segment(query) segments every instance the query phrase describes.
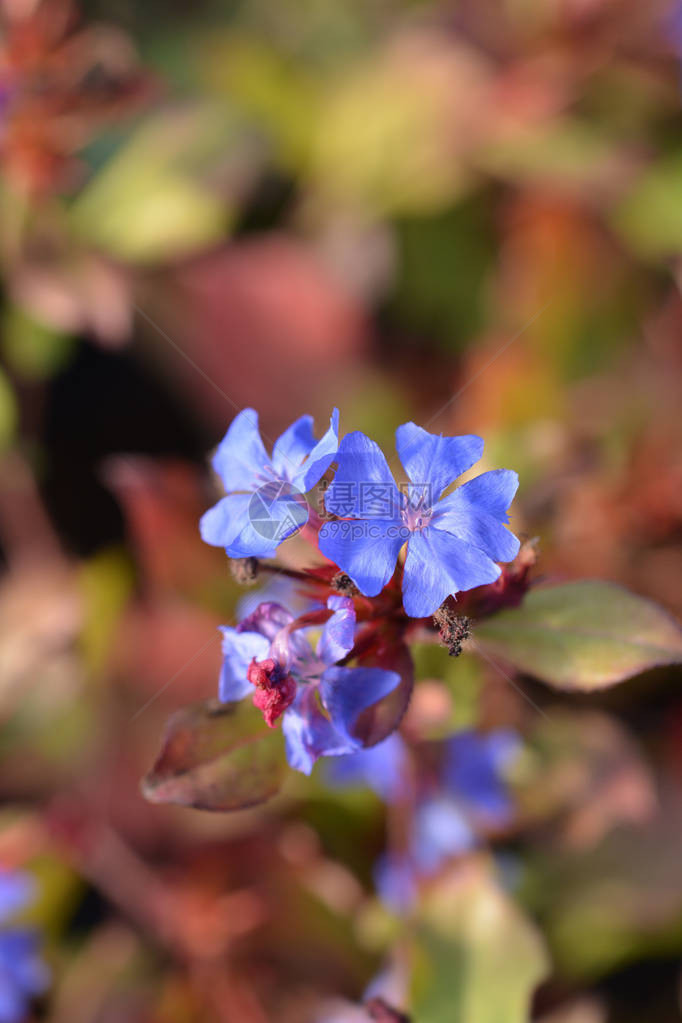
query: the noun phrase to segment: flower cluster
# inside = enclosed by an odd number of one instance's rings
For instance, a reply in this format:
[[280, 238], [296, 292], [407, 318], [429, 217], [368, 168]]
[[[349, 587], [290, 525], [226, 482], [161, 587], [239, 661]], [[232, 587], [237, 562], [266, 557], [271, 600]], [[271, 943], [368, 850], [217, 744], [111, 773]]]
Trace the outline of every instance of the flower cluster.
[[[501, 570], [495, 561], [511, 561], [519, 551], [519, 540], [505, 528], [508, 509], [519, 483], [515, 473], [507, 470], [489, 471], [462, 485], [446, 498], [442, 496], [446, 488], [481, 458], [484, 442], [476, 436], [446, 437], [434, 435], [410, 422], [396, 430], [396, 447], [409, 481], [405, 490], [397, 489], [384, 456], [377, 445], [362, 433], [354, 432], [345, 437], [337, 453], [339, 468], [324, 501], [328, 511], [339, 516], [338, 522], [325, 523], [320, 532], [320, 550], [351, 577], [362, 592], [370, 597], [378, 594], [393, 576], [401, 547], [407, 543], [403, 577], [403, 600], [406, 613], [413, 618], [432, 615], [448, 596], [497, 580]], [[369, 516], [360, 499], [362, 481], [371, 481], [384, 497], [386, 515]]]
[[292, 767], [309, 774], [315, 761], [320, 755], [337, 756], [350, 753], [360, 748], [361, 742], [354, 732], [360, 714], [396, 688], [400, 681], [398, 673], [375, 667], [345, 667], [340, 664], [353, 649], [356, 617], [352, 600], [332, 595], [326, 603], [331, 615], [323, 627], [314, 650], [305, 634], [301, 619], [297, 620], [280, 603], [264, 602], [236, 628], [222, 627], [224, 660], [219, 685], [220, 699], [227, 702], [240, 699], [252, 693], [254, 703], [263, 713], [266, 722], [271, 728], [282, 715], [288, 760]]
[[[510, 562], [519, 551], [519, 540], [506, 528], [508, 509], [518, 484], [516, 473], [503, 469], [486, 472], [448, 492], [452, 484], [482, 456], [483, 441], [475, 436], [446, 437], [432, 434], [410, 422], [396, 430], [397, 451], [408, 479], [398, 487], [379, 447], [360, 431], [339, 439], [339, 414], [335, 408], [326, 433], [317, 441], [309, 415], [296, 420], [275, 442], [270, 457], [261, 439], [256, 411], [246, 408], [235, 418], [213, 457], [213, 466], [227, 493], [200, 521], [203, 540], [224, 549], [231, 558], [250, 559], [238, 577], [251, 582], [259, 570], [285, 573], [306, 609], [297, 616], [282, 603], [271, 599], [252, 600], [239, 625], [222, 627], [224, 660], [218, 689], [221, 701], [230, 702], [250, 696], [271, 728], [281, 720], [290, 765], [308, 774], [319, 756], [344, 757], [377, 744], [397, 728], [411, 696], [411, 664], [406, 639], [419, 620], [438, 635], [434, 621], [422, 622], [439, 611], [447, 617], [457, 594], [496, 583], [502, 577], [499, 562]], [[299, 532], [314, 546], [315, 564], [300, 570], [255, 561], [273, 556], [280, 543]], [[335, 464], [337, 469], [324, 494], [324, 515], [317, 515], [305, 497]], [[459, 653], [467, 630], [450, 650]], [[374, 784], [386, 773], [378, 766]]]
[[297, 500], [298, 496], [312, 489], [330, 466], [338, 448], [338, 410], [334, 410], [328, 430], [319, 442], [314, 441], [311, 416], [300, 417], [275, 442], [271, 458], [267, 455], [258, 428], [258, 413], [246, 408], [234, 420], [213, 458], [213, 468], [224, 483], [227, 495], [203, 516], [200, 524], [201, 534], [205, 542], [225, 548], [228, 556], [236, 558], [271, 556], [279, 544], [298, 530], [306, 522], [305, 503]]
[[408, 840], [404, 849], [380, 860], [376, 872], [377, 888], [386, 902], [398, 909], [406, 908], [414, 897], [418, 882], [435, 874], [449, 858], [471, 851], [478, 845], [481, 835], [501, 830], [512, 821], [514, 810], [505, 775], [520, 749], [520, 741], [515, 732], [499, 729], [484, 735], [470, 730], [456, 733], [437, 750], [439, 764], [436, 772], [419, 772], [411, 782], [408, 776], [409, 755], [405, 744], [396, 733], [375, 747], [341, 758], [327, 773], [332, 784], [345, 786], [363, 784], [369, 786], [389, 805], [398, 805], [405, 800], [405, 793], [414, 788], [413, 804], [410, 808], [410, 824]]
[[21, 872], [0, 869], [0, 970], [0, 1023], [20, 1023], [26, 1016], [31, 999], [43, 993], [49, 981], [49, 972], [38, 952], [38, 938], [34, 930], [8, 924], [13, 917], [24, 909], [32, 901], [34, 889], [31, 877]]
[[[432, 615], [448, 596], [496, 581], [502, 572], [498, 563], [511, 561], [519, 551], [519, 541], [505, 526], [519, 479], [514, 471], [495, 470], [481, 474], [444, 497], [445, 490], [482, 457], [483, 440], [475, 436], [446, 437], [432, 434], [410, 422], [396, 430], [396, 447], [409, 481], [399, 490], [378, 445], [358, 430], [338, 441], [338, 410], [334, 410], [328, 431], [316, 442], [310, 416], [302, 416], [279, 437], [269, 458], [260, 437], [257, 412], [246, 408], [236, 417], [216, 452], [212, 463], [228, 494], [201, 518], [201, 535], [207, 543], [223, 547], [231, 558], [271, 556], [279, 544], [301, 528], [300, 503], [295, 499], [315, 486], [335, 460], [339, 466], [325, 497], [326, 512], [332, 519], [323, 523], [319, 531], [319, 551], [346, 573], [365, 596], [377, 596], [393, 577], [402, 546], [407, 547], [402, 574], [404, 610], [410, 618]], [[272, 529], [262, 528], [269, 517]]]

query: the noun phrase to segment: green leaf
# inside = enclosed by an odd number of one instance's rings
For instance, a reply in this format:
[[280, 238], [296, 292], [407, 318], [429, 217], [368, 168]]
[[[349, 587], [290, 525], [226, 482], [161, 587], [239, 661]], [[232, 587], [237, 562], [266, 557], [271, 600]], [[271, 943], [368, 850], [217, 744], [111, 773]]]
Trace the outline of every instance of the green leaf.
[[168, 722], [160, 753], [152, 769], [142, 781], [142, 792], [146, 799], [155, 803], [170, 803], [213, 811], [229, 811], [255, 805], [265, 801], [277, 792], [287, 769], [281, 735], [265, 726], [262, 717], [249, 701], [227, 704], [208, 701], [184, 708], [173, 715]]
[[533, 184], [549, 180], [558, 185], [587, 186], [612, 181], [619, 171], [620, 167], [613, 145], [600, 129], [576, 118], [554, 118], [546, 127], [531, 131], [519, 131], [497, 139], [482, 148], [478, 155], [478, 164], [491, 173], [518, 183]]
[[38, 320], [17, 305], [9, 305], [5, 310], [2, 317], [2, 345], [3, 353], [9, 364], [19, 375], [28, 379], [41, 379], [48, 378], [65, 364], [74, 349], [73, 338], [54, 330]]
[[504, 611], [479, 624], [475, 632], [476, 639], [487, 653], [498, 656], [518, 669], [561, 689], [591, 691], [607, 687], [654, 666], [682, 662], [682, 629], [665, 611], [650, 601], [635, 595], [615, 584], [597, 581], [579, 581], [556, 586], [531, 590], [520, 607]]
[[175, 114], [159, 115], [145, 122], [84, 188], [70, 210], [72, 227], [83, 240], [122, 261], [143, 264], [186, 257], [221, 240], [227, 231], [228, 212], [222, 200], [207, 186], [204, 168], [211, 163], [207, 138], [221, 139], [220, 127], [214, 116], [205, 111], [197, 109]]
[[413, 989], [411, 1006], [416, 1020], [425, 1023], [528, 1023], [530, 1000], [534, 989], [549, 968], [541, 937], [515, 904], [497, 888], [488, 873], [476, 873], [464, 878], [459, 872], [450, 876], [430, 891], [421, 909], [413, 951]]
[[665, 160], [656, 162], [652, 167], [645, 171], [630, 193], [616, 210], [615, 217], [616, 226], [635, 250], [647, 257], [677, 255], [682, 244], [682, 153], [678, 152]]
[[110, 549], [100, 552], [82, 564], [78, 572], [78, 582], [82, 593], [85, 618], [80, 638], [80, 646], [85, 664], [94, 672], [101, 671], [109, 656], [116, 632], [134, 586], [134, 576], [131, 564], [122, 551]]
[[15, 397], [11, 386], [7, 378], [0, 369], [0, 451], [9, 445], [15, 430], [17, 418], [17, 411]]

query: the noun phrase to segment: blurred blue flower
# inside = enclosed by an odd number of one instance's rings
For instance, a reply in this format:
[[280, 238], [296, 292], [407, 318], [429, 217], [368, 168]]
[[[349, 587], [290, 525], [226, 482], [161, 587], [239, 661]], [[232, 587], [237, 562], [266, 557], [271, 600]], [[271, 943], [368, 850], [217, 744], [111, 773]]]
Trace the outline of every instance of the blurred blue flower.
[[[470, 731], [458, 732], [444, 744], [441, 766], [435, 783], [417, 785], [417, 798], [410, 837], [404, 854], [383, 856], [376, 865], [375, 874], [377, 887], [384, 901], [401, 912], [409, 908], [415, 896], [418, 879], [434, 874], [447, 859], [469, 851], [479, 845], [481, 831], [502, 828], [511, 821], [514, 809], [503, 774], [520, 749], [520, 740], [512, 730], [498, 730], [487, 734]], [[369, 750], [343, 757], [328, 770], [333, 784], [366, 784], [373, 788], [389, 803], [398, 801], [405, 789], [405, 766], [407, 753], [400, 737], [396, 734]]]
[[404, 780], [407, 761], [407, 752], [403, 741], [398, 733], [394, 733], [387, 738], [374, 746], [349, 755], [339, 757], [330, 764], [327, 771], [327, 778], [332, 785], [349, 786], [364, 784], [374, 790], [384, 802], [391, 803], [398, 799]]
[[247, 407], [236, 416], [216, 451], [212, 461], [213, 467], [223, 482], [227, 495], [201, 517], [200, 526], [201, 536], [208, 544], [224, 547], [229, 557], [270, 556], [281, 542], [306, 523], [308, 515], [307, 504], [302, 496], [318, 482], [333, 460], [338, 446], [338, 410], [334, 408], [328, 430], [319, 441], [314, 440], [312, 416], [301, 416], [275, 442], [271, 458], [266, 452], [258, 428], [258, 413]]
[[0, 925], [4, 924], [33, 901], [35, 891], [34, 881], [30, 875], [17, 871], [9, 871], [0, 868]]
[[449, 595], [495, 581], [502, 571], [494, 561], [511, 561], [519, 551], [519, 540], [503, 525], [508, 522], [508, 510], [518, 485], [517, 473], [507, 470], [488, 471], [459, 487], [447, 497], [439, 497], [446, 488], [481, 457], [484, 441], [475, 435], [448, 437], [432, 434], [412, 423], [405, 423], [396, 430], [396, 447], [410, 482], [405, 493], [398, 490], [381, 449], [365, 435], [357, 431], [344, 437], [337, 453], [338, 471], [325, 496], [326, 510], [339, 519], [324, 524], [320, 532], [320, 550], [350, 576], [365, 596], [376, 596], [392, 577], [400, 549], [407, 540], [407, 554], [404, 568], [403, 599], [406, 613], [414, 618], [431, 615]]
[[34, 930], [8, 925], [12, 917], [30, 904], [34, 895], [34, 886], [31, 876], [20, 872], [0, 870], [0, 1023], [18, 1023], [26, 1017], [31, 999], [43, 993], [49, 982], [49, 972], [40, 955], [38, 936]]
[[293, 767], [308, 775], [319, 756], [338, 756], [362, 749], [362, 744], [353, 734], [359, 715], [393, 690], [401, 682], [398, 673], [373, 667], [350, 668], [338, 665], [354, 646], [355, 614], [352, 599], [335, 595], [328, 598], [327, 606], [333, 613], [324, 626], [314, 649], [290, 612], [274, 602], [263, 603], [236, 628], [223, 627], [223, 662], [219, 686], [220, 700], [227, 702], [241, 699], [252, 692], [255, 705], [262, 710], [267, 724], [273, 726], [282, 715], [288, 762]]
[[521, 745], [518, 735], [510, 729], [499, 729], [486, 734], [468, 730], [453, 735], [446, 744], [446, 753], [442, 770], [442, 780], [444, 789], [461, 804], [473, 819], [488, 827], [503, 827], [513, 815], [513, 805], [504, 776], [506, 770], [520, 751]]

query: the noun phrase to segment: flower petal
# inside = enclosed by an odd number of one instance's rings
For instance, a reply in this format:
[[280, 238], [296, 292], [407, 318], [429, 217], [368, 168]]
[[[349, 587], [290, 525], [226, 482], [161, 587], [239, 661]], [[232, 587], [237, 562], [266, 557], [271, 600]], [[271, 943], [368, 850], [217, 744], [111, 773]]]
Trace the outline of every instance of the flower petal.
[[281, 542], [300, 528], [300, 523], [290, 516], [287, 524], [286, 516], [280, 519], [278, 509], [273, 509], [272, 515], [268, 514], [263, 518], [259, 518], [263, 513], [259, 494], [243, 495], [250, 499], [240, 531], [225, 548], [228, 556], [232, 558], [252, 557], [271, 557]]
[[293, 675], [298, 681], [307, 682], [319, 675], [322, 669], [305, 634], [304, 630], [293, 630], [283, 629], [275, 637], [270, 648], [270, 656], [277, 660], [284, 670]]
[[258, 414], [254, 409], [245, 408], [235, 417], [215, 452], [212, 462], [213, 468], [221, 478], [227, 492], [254, 490], [263, 480], [259, 478], [266, 469], [271, 468], [271, 463], [261, 440], [258, 424]]
[[274, 658], [286, 672], [292, 671], [299, 677], [305, 674], [305, 668], [312, 663], [318, 668], [318, 674], [321, 669], [304, 632], [297, 629], [292, 631], [288, 627], [294, 620], [292, 613], [280, 604], [272, 601], [266, 601], [260, 603], [237, 627], [238, 633], [258, 633], [267, 638], [269, 646], [267, 656]]
[[330, 418], [330, 426], [321, 439], [317, 442], [300, 468], [291, 478], [292, 485], [298, 488], [305, 493], [314, 487], [329, 467], [337, 454], [338, 446], [338, 434], [339, 412], [335, 407]]
[[356, 616], [353, 602], [350, 598], [332, 595], [327, 602], [327, 607], [334, 612], [332, 616], [324, 626], [316, 650], [317, 656], [324, 665], [334, 665], [349, 653], [354, 644]]
[[495, 470], [483, 474], [464, 484], [436, 505], [431, 523], [434, 528], [448, 532], [485, 552], [493, 560], [507, 562], [517, 556], [521, 541], [502, 524], [509, 521], [507, 511], [518, 485], [518, 477], [516, 473], [506, 470]]
[[[28, 1007], [26, 994], [13, 982], [10, 974], [0, 985], [0, 1023], [20, 1023], [25, 1018]], [[3, 952], [0, 948], [0, 958]]]
[[353, 752], [355, 745], [337, 731], [332, 723], [323, 713], [317, 701], [317, 687], [312, 685], [300, 686], [294, 702], [284, 715], [282, 726], [285, 738], [287, 760], [292, 768], [309, 775], [317, 759], [322, 755], [335, 756]]
[[32, 875], [19, 871], [0, 869], [0, 923], [4, 923], [34, 900], [35, 893], [35, 885]]
[[475, 846], [476, 838], [467, 820], [452, 801], [446, 798], [437, 797], [429, 800], [419, 805], [416, 816], [412, 850], [415, 863], [420, 873], [427, 874], [435, 872], [446, 859], [469, 850]]
[[284, 431], [275, 443], [273, 450], [272, 463], [279, 478], [290, 479], [297, 472], [305, 458], [310, 454], [316, 443], [313, 431], [313, 418], [309, 415], [303, 415]]
[[413, 617], [425, 617], [431, 615], [449, 595], [495, 581], [500, 575], [500, 568], [481, 550], [443, 531], [429, 527], [419, 532], [412, 533], [409, 540], [403, 582], [403, 602], [406, 613]]
[[445, 488], [480, 459], [484, 445], [483, 439], [475, 435], [469, 435], [446, 437], [430, 433], [411, 421], [400, 426], [396, 431], [396, 445], [402, 464], [412, 483], [421, 489], [427, 484], [430, 489], [431, 502], [435, 502]]
[[274, 601], [261, 601], [253, 611], [238, 624], [237, 631], [240, 633], [257, 632], [272, 642], [281, 629], [293, 622], [294, 617], [290, 611], [279, 603]]
[[394, 733], [386, 739], [374, 746], [336, 759], [329, 769], [328, 776], [331, 783], [343, 786], [365, 784], [374, 790], [384, 801], [389, 802], [397, 799], [402, 789], [407, 757], [404, 744], [398, 733]]
[[337, 454], [338, 468], [333, 481], [325, 495], [325, 507], [328, 513], [343, 518], [377, 519], [390, 520], [399, 519], [401, 497], [384, 456], [377, 444], [361, 432], [356, 431], [344, 436]]
[[406, 913], [415, 902], [417, 895], [417, 877], [415, 871], [415, 866], [406, 855], [384, 854], [377, 861], [373, 872], [375, 886], [382, 901], [397, 913], [402, 914]]
[[518, 474], [514, 470], [498, 469], [483, 473], [464, 484], [455, 492], [464, 491], [468, 502], [473, 505], [480, 507], [503, 522], [509, 523], [508, 510], [516, 493], [519, 482]]
[[[242, 531], [230, 545], [236, 549], [238, 545], [248, 549], [248, 554], [256, 554], [256, 549], [268, 549], [272, 553], [279, 544], [302, 528], [308, 520], [310, 512], [309, 506], [304, 496], [288, 482], [273, 480], [263, 485], [251, 494]], [[247, 556], [235, 553], [230, 556]]]
[[322, 676], [320, 684], [320, 694], [324, 705], [336, 730], [357, 746], [361, 745], [353, 733], [357, 719], [362, 711], [376, 703], [397, 687], [401, 681], [400, 676], [395, 672], [373, 667], [350, 668], [333, 666], [327, 669]]
[[399, 551], [410, 534], [407, 528], [394, 520], [368, 519], [362, 520], [335, 521], [324, 523], [319, 534], [319, 546], [322, 553], [348, 574], [365, 596], [375, 596], [380, 592], [393, 575]]
[[0, 1023], [21, 1023], [21, 1020], [25, 1020], [29, 1008], [27, 995], [16, 984], [12, 983], [12, 979], [9, 975], [0, 986]]
[[520, 744], [517, 736], [510, 730], [501, 730], [482, 736], [474, 731], [466, 731], [455, 735], [448, 741], [446, 757], [443, 772], [444, 780], [453, 795], [479, 813], [499, 825], [505, 822], [511, 814], [513, 805], [501, 772], [519, 750]]
[[240, 700], [254, 690], [247, 678], [247, 669], [252, 659], [262, 660], [268, 656], [269, 643], [265, 636], [255, 632], [240, 632], [231, 627], [220, 627], [223, 637], [222, 643], [223, 659], [219, 682], [219, 699], [223, 702], [231, 702]]
[[[19, 990], [26, 999], [42, 993], [48, 985], [50, 977], [49, 971], [39, 954], [40, 940], [36, 931], [28, 928], [12, 929], [0, 935], [0, 978], [4, 981], [9, 980], [12, 986]], [[17, 1020], [25, 1019], [26, 1006]]]
[[248, 522], [248, 516], [249, 504], [252, 498], [252, 494], [231, 494], [221, 499], [200, 518], [200, 533], [203, 541], [211, 545], [227, 548], [235, 541]]

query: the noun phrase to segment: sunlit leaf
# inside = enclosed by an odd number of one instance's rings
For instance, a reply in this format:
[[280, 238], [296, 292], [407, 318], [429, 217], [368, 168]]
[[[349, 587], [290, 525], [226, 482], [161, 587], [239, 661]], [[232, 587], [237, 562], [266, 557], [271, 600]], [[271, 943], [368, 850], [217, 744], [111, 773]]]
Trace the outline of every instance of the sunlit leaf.
[[16, 420], [16, 404], [12, 389], [4, 374], [0, 370], [0, 451], [8, 444], [12, 437], [15, 428]]
[[616, 211], [616, 225], [634, 248], [645, 255], [652, 257], [678, 253], [682, 239], [682, 156], [679, 152], [666, 160], [657, 162], [645, 172]]
[[489, 875], [477, 873], [467, 877], [457, 874], [446, 879], [429, 893], [420, 912], [414, 949], [414, 971], [412, 1011], [420, 1023], [527, 1023], [531, 996], [535, 987], [547, 971], [547, 959], [541, 939], [535, 929], [514, 903], [497, 888]]
[[96, 670], [106, 663], [115, 633], [133, 586], [132, 570], [129, 562], [121, 552], [107, 549], [82, 564], [79, 573], [79, 581], [84, 597], [85, 619], [80, 641], [85, 662], [91, 668]]
[[520, 607], [502, 612], [476, 626], [476, 639], [489, 654], [498, 656], [518, 669], [562, 689], [591, 691], [614, 684], [654, 666], [682, 662], [682, 630], [665, 611], [650, 601], [635, 595], [615, 584], [597, 581], [579, 581], [556, 586], [531, 590]]
[[226, 99], [228, 104], [242, 108], [269, 136], [277, 153], [286, 165], [297, 168], [308, 158], [311, 132], [317, 121], [320, 87], [314, 75], [309, 74], [301, 65], [285, 59], [263, 40], [246, 33], [215, 33], [204, 44], [200, 74], [210, 92]]
[[202, 181], [202, 166], [207, 163], [208, 136], [221, 137], [215, 121], [203, 112], [196, 110], [183, 115], [160, 117], [145, 124], [89, 183], [71, 209], [74, 228], [82, 237], [118, 259], [143, 263], [185, 256], [218, 241], [225, 234], [228, 213], [223, 203]]
[[41, 322], [16, 305], [10, 305], [5, 311], [3, 319], [3, 353], [11, 366], [20, 375], [30, 379], [41, 379], [50, 376], [67, 361], [73, 349], [73, 339], [67, 335], [52, 329]]
[[209, 701], [184, 708], [173, 715], [169, 720], [160, 753], [153, 767], [142, 781], [143, 796], [151, 802], [176, 804], [214, 811], [236, 810], [263, 802], [277, 792], [286, 770], [282, 738], [278, 730], [268, 730], [260, 715], [248, 700], [230, 704]]
[[459, 155], [471, 136], [471, 111], [477, 99], [484, 94], [487, 84], [485, 68], [475, 52], [462, 45], [444, 44], [441, 36], [425, 34], [418, 42], [399, 38], [369, 61], [360, 61], [331, 85], [325, 97], [313, 141], [310, 170], [318, 188], [336, 201], [362, 203], [376, 210], [405, 213], [426, 213], [438, 210], [467, 190], [470, 178]]
[[496, 139], [479, 153], [479, 161], [488, 170], [497, 175], [516, 181], [536, 183], [550, 178], [553, 182], [571, 185], [602, 184], [613, 179], [619, 171], [619, 163], [617, 155], [602, 131], [576, 119], [564, 118], [555, 120], [545, 128], [537, 128], [533, 131], [521, 130], [500, 140]]

